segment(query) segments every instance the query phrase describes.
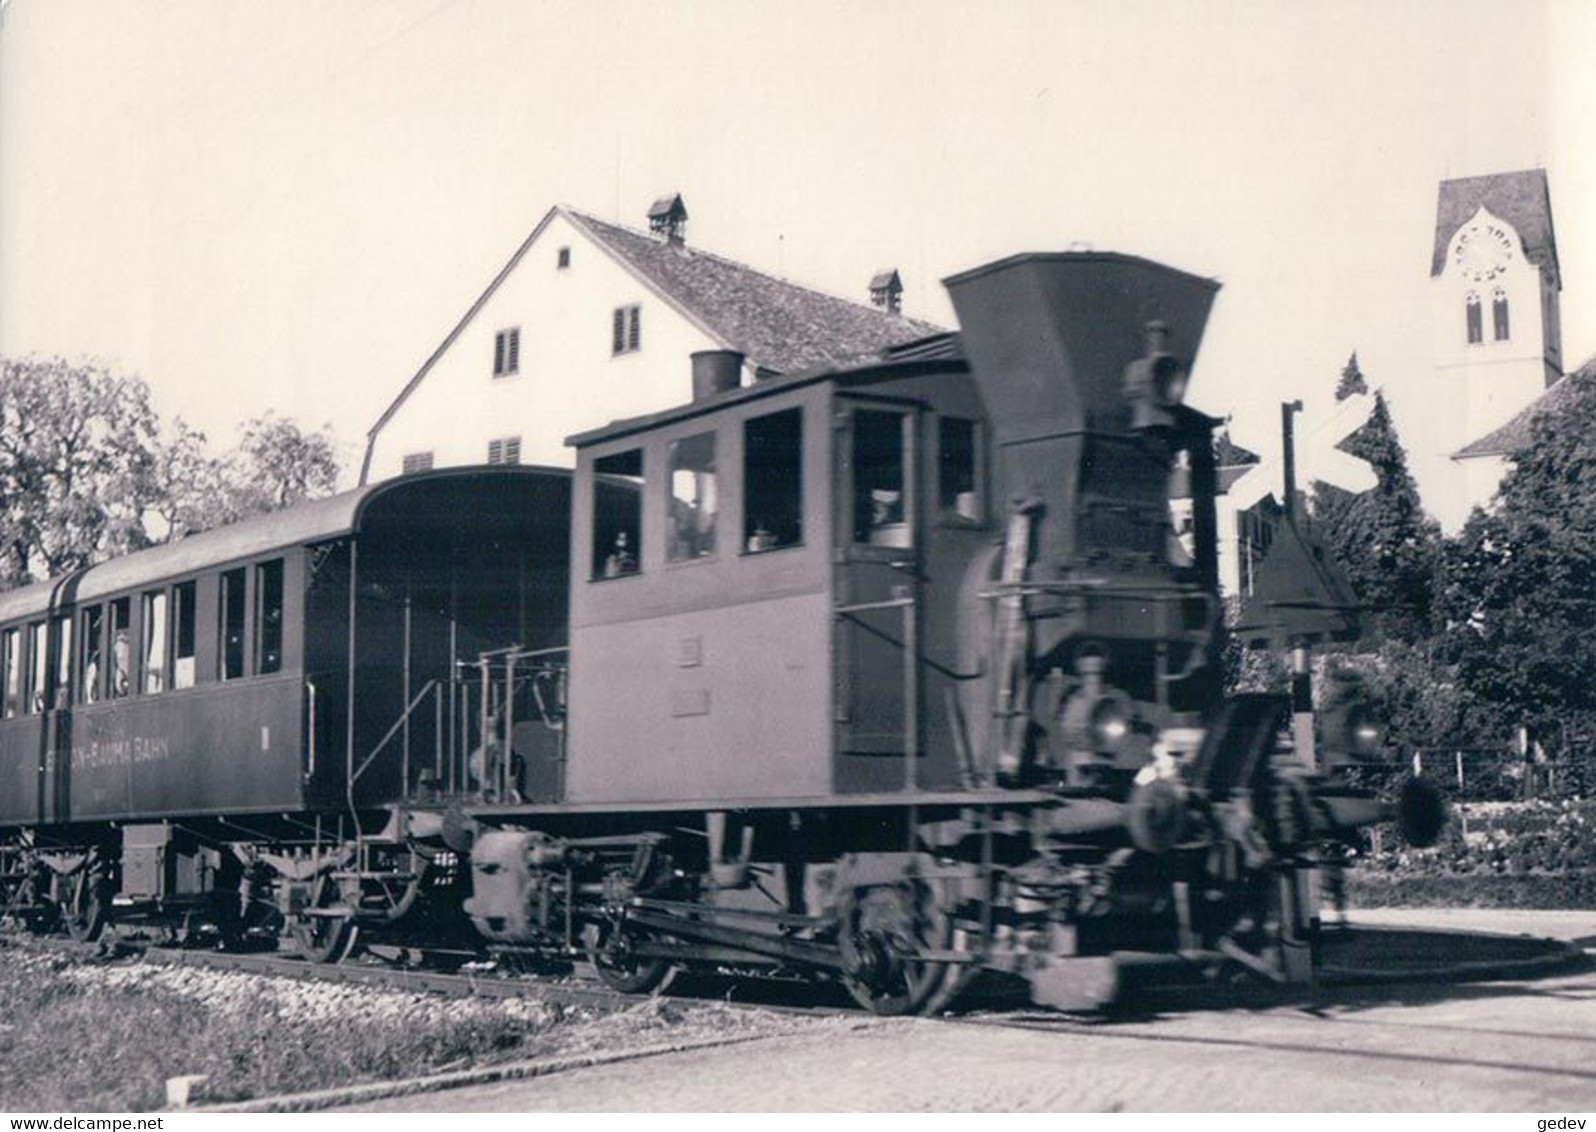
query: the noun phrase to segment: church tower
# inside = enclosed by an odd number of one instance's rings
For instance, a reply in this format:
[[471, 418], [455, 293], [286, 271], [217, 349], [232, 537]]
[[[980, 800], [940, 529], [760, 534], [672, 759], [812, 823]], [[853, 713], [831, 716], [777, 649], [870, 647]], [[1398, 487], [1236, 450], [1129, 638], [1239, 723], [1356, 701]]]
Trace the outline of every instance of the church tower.
[[1560, 278], [1548, 187], [1544, 169], [1445, 180], [1440, 185], [1431, 269], [1434, 310], [1434, 386], [1429, 408], [1437, 456], [1446, 458], [1453, 469], [1426, 502], [1448, 532], [1459, 528], [1474, 505], [1488, 503], [1506, 467], [1505, 452], [1492, 450], [1486, 438], [1533, 403], [1562, 375], [1559, 298]]

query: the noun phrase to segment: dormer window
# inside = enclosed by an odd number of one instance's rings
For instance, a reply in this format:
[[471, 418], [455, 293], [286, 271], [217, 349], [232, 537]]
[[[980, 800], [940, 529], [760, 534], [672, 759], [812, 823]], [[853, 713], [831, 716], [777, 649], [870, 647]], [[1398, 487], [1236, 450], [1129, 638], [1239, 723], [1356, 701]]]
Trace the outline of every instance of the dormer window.
[[495, 378], [509, 376], [518, 373], [519, 355], [519, 327], [499, 331], [496, 335], [493, 372]]
[[1483, 340], [1482, 315], [1480, 298], [1477, 293], [1469, 292], [1466, 297], [1465, 304], [1467, 341], [1471, 345], [1480, 344]]
[[1510, 340], [1509, 308], [1508, 299], [1504, 289], [1499, 287], [1494, 290], [1492, 307], [1494, 340], [1500, 342]]

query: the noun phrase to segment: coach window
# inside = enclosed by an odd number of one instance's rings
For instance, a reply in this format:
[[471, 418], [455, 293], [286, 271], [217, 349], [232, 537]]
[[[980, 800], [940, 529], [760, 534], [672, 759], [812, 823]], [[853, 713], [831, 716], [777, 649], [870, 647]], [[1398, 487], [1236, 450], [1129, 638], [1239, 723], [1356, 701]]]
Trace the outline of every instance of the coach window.
[[672, 442], [669, 449], [668, 554], [669, 561], [686, 561], [711, 556], [715, 551], [718, 492], [715, 457], [715, 433], [702, 433]]
[[108, 693], [113, 698], [124, 697], [134, 690], [132, 671], [134, 655], [131, 634], [131, 598], [121, 598], [109, 603], [110, 615], [110, 642], [111, 682]]
[[196, 678], [196, 583], [190, 582], [177, 584], [172, 591], [173, 610], [172, 627], [174, 655], [172, 669], [172, 686], [175, 691], [194, 686]]
[[5, 719], [15, 717], [20, 710], [20, 688], [23, 663], [19, 652], [20, 634], [18, 629], [6, 629], [0, 639], [0, 668], [3, 668], [4, 680], [4, 697], [3, 710]]
[[103, 641], [103, 608], [97, 605], [83, 610], [81, 617], [81, 639], [82, 661], [80, 671], [79, 699], [81, 703], [92, 704], [102, 698], [104, 665], [102, 657]]
[[245, 569], [237, 569], [221, 574], [219, 609], [219, 678], [225, 681], [244, 676], [245, 661], [246, 575]]
[[143, 658], [144, 688], [145, 694], [158, 694], [165, 691], [168, 685], [167, 656], [168, 638], [167, 595], [165, 591], [154, 591], [143, 594], [142, 623], [144, 642]]
[[593, 578], [609, 579], [638, 573], [639, 565], [643, 485], [643, 454], [640, 448], [596, 459], [594, 463], [595, 481], [593, 527]]
[[257, 608], [256, 613], [257, 635], [256, 674], [276, 673], [282, 669], [284, 597], [284, 565], [281, 558], [258, 565], [256, 581]]
[[44, 711], [48, 668], [46, 623], [41, 621], [28, 625], [28, 653], [30, 661], [25, 699], [29, 713], [38, 713]]
[[905, 416], [900, 413], [858, 409], [853, 415], [852, 446], [854, 541], [863, 544], [901, 548], [911, 546], [905, 471]]
[[979, 463], [976, 421], [954, 417], [944, 417], [939, 420], [938, 481], [939, 509], [945, 518], [978, 522], [982, 519], [977, 474]]
[[55, 660], [52, 699], [54, 707], [59, 710], [68, 708], [71, 702], [72, 642], [72, 619], [69, 615], [59, 617], [54, 621], [53, 638], [53, 647]]
[[744, 548], [751, 554], [800, 544], [803, 540], [802, 409], [795, 408], [751, 419], [744, 426], [745, 455], [743, 484], [744, 500]]

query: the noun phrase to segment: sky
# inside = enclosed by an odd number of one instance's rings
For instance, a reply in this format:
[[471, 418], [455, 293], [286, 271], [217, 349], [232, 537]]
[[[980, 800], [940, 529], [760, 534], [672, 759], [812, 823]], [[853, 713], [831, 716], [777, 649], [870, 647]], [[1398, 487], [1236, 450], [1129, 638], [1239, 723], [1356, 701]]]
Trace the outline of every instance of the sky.
[[1596, 352], [1596, 149], [1587, 120], [1596, 98], [1596, 0], [872, 0], [652, 0], [280, 0], [0, 0], [0, 353], [93, 357], [150, 381], [159, 407], [230, 443], [239, 422], [270, 409], [334, 431], [353, 470], [368, 428], [554, 202], [639, 226], [653, 197], [679, 190], [690, 208], [690, 242], [826, 291], [863, 299], [875, 269], [897, 265], [906, 283], [905, 313], [953, 326], [941, 277], [1014, 252], [1085, 246], [1149, 256], [1224, 283], [1194, 377], [1192, 402], [1232, 421], [1239, 442], [1273, 454], [1281, 399], [1326, 406], [1350, 352], [1391, 400], [1401, 429], [1417, 428], [1434, 388], [1428, 273], [1439, 179], [1540, 166], [1548, 170], [1563, 277], [1564, 355], [1573, 365]]

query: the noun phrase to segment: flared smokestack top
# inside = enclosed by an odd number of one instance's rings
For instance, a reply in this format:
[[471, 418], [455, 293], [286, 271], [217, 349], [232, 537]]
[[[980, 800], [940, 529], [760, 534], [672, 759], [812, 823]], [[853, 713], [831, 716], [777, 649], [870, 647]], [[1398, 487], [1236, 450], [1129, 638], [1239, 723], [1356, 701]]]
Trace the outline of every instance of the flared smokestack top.
[[944, 279], [959, 320], [964, 347], [998, 445], [1085, 430], [1121, 431], [1130, 427], [1131, 406], [1125, 395], [1126, 366], [1148, 352], [1149, 323], [1161, 322], [1168, 329], [1163, 348], [1189, 368], [1200, 343], [1219, 283], [1136, 257], [1102, 252], [1024, 253]]
[[[1183, 405], [1187, 377], [1218, 288], [1215, 282], [1138, 258], [1106, 253], [1022, 254], [945, 279], [959, 320], [964, 350], [992, 430], [1001, 500], [1035, 514], [1034, 558], [1044, 577], [1084, 568], [1166, 576], [1188, 556], [1176, 549], [1169, 508], [1170, 479], [1179, 451], [1187, 452], [1194, 484], [1202, 477], [1206, 493], [1211, 471], [1211, 419]], [[1211, 501], [1194, 510], [1196, 562], [1205, 584], [1214, 577]]]

